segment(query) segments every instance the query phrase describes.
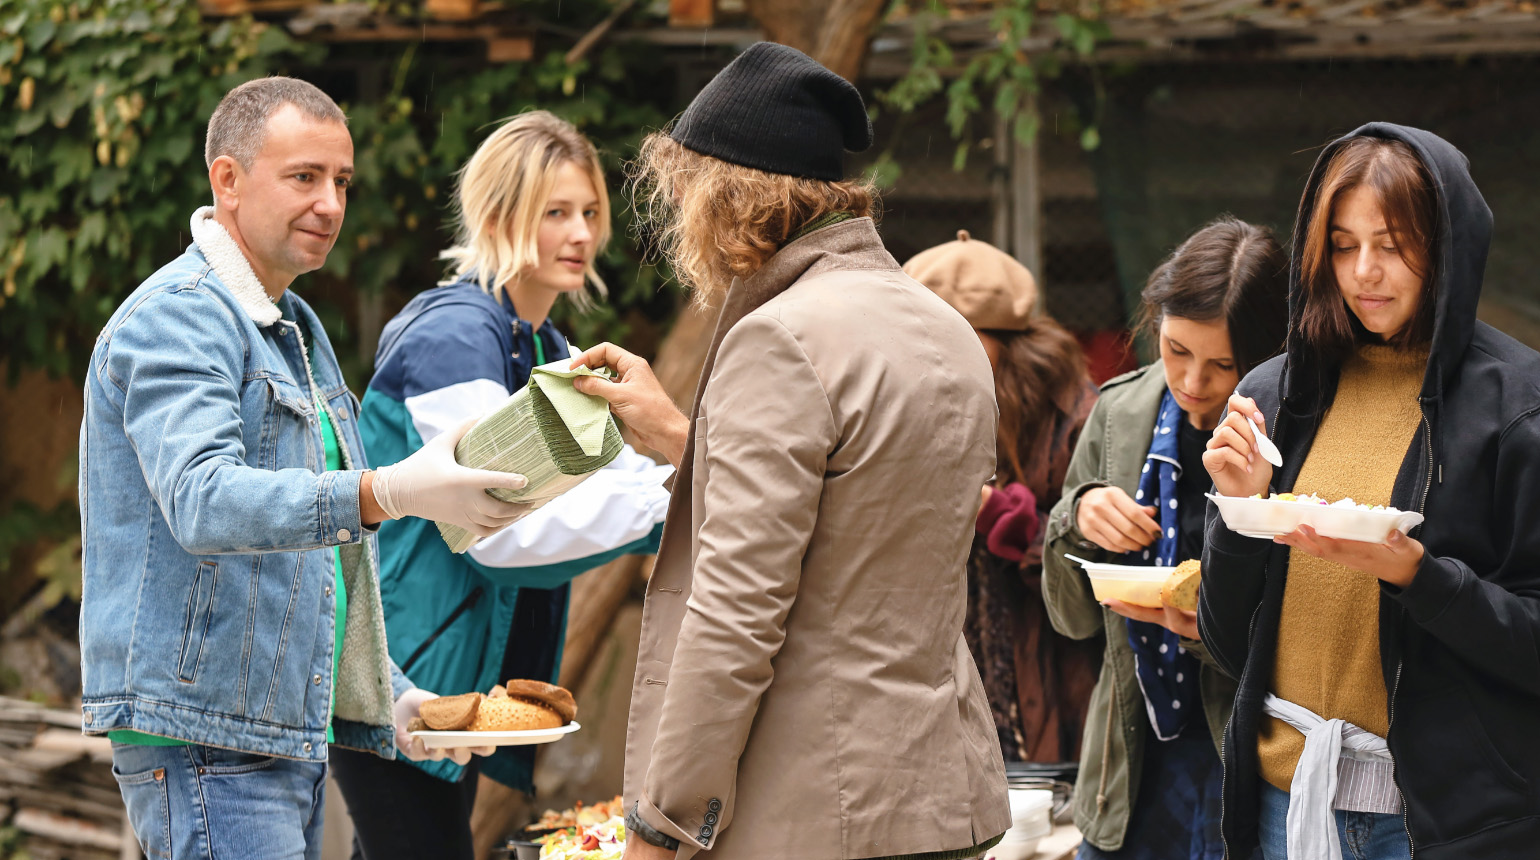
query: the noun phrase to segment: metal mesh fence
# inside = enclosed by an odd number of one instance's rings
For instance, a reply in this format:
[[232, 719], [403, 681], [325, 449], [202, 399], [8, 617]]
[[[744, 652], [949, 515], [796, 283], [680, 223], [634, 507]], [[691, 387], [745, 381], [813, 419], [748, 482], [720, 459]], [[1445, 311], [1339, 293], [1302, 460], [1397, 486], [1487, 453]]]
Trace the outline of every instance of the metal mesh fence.
[[[1049, 313], [1081, 335], [1122, 330], [1137, 310], [1137, 295], [1151, 269], [1191, 232], [1223, 213], [1270, 227], [1287, 243], [1305, 178], [1322, 144], [1368, 121], [1389, 121], [1428, 129], [1446, 138], [1468, 156], [1473, 175], [1495, 215], [1495, 228], [1483, 296], [1482, 317], [1530, 344], [1540, 343], [1540, 296], [1531, 274], [1540, 268], [1540, 203], [1533, 190], [1540, 186], [1540, 54], [1468, 58], [1150, 63], [1065, 77], [1048, 85], [1040, 101], [1042, 128], [1037, 144], [1039, 278]], [[952, 171], [954, 147], [937, 104], [901, 122], [887, 117], [878, 126], [879, 144], [890, 142], [902, 170], [885, 197], [884, 237], [900, 260], [965, 228], [1026, 258], [1029, 253], [1012, 244], [1010, 184], [1031, 179], [1019, 158], [1001, 158], [991, 117], [978, 117], [973, 129], [976, 144], [963, 172]], [[1102, 144], [1092, 152], [1081, 148], [1080, 135], [1086, 119], [1095, 120]]]

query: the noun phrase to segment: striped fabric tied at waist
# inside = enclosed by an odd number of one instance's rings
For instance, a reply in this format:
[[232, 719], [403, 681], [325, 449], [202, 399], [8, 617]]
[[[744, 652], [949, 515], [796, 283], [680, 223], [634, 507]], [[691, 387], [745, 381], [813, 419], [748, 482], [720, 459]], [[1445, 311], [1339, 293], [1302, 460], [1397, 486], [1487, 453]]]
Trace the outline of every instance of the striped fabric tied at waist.
[[1305, 735], [1306, 742], [1291, 783], [1287, 825], [1288, 857], [1292, 860], [1343, 860], [1333, 810], [1394, 814], [1402, 811], [1402, 801], [1393, 777], [1393, 760], [1385, 739], [1342, 719], [1328, 720], [1299, 705], [1269, 694], [1264, 703], [1263, 712], [1287, 723]]

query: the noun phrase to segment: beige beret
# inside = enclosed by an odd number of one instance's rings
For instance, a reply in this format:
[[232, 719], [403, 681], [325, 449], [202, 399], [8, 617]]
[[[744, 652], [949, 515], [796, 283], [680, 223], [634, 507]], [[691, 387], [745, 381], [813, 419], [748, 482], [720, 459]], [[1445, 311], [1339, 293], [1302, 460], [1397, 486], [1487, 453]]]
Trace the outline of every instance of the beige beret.
[[1037, 301], [1037, 288], [1032, 273], [1013, 257], [985, 242], [972, 239], [966, 230], [959, 230], [957, 240], [928, 249], [916, 255], [902, 267], [905, 273], [934, 292], [959, 312], [975, 329], [1020, 331], [1027, 327]]

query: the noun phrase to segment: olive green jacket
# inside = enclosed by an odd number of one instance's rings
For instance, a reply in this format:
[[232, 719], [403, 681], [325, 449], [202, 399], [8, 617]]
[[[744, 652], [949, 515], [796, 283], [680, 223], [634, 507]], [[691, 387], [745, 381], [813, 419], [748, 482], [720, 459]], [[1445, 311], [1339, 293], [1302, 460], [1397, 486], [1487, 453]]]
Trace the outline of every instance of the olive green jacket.
[[[1042, 587], [1049, 617], [1056, 631], [1081, 640], [1107, 631], [1103, 668], [1089, 707], [1074, 803], [1075, 822], [1087, 841], [1105, 851], [1121, 849], [1131, 810], [1137, 801], [1145, 744], [1152, 735], [1122, 617], [1101, 606], [1093, 596], [1089, 580], [1079, 566], [1063, 557], [1067, 552], [1090, 560], [1116, 562], [1118, 556], [1086, 540], [1076, 527], [1075, 512], [1084, 491], [1114, 485], [1133, 495], [1149, 450], [1157, 412], [1166, 388], [1162, 364], [1158, 362], [1107, 382], [1084, 427], [1066, 475], [1064, 494], [1052, 510], [1046, 527]], [[1186, 642], [1185, 647], [1203, 660], [1200, 688], [1208, 724], [1217, 746], [1232, 708], [1236, 683], [1220, 672], [1199, 642]]]

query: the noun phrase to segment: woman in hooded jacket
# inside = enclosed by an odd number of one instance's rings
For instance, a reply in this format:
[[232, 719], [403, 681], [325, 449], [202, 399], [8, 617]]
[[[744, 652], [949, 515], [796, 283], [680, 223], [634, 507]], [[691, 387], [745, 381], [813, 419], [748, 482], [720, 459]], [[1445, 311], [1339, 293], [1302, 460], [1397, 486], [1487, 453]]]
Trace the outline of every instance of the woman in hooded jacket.
[[[1540, 834], [1540, 585], [1540, 359], [1540, 355], [1475, 319], [1492, 220], [1460, 151], [1430, 132], [1375, 122], [1329, 144], [1316, 162], [1300, 205], [1291, 264], [1290, 333], [1285, 355], [1265, 363], [1243, 380], [1203, 459], [1218, 492], [1228, 497], [1294, 491], [1423, 513], [1424, 524], [1379, 543], [1326, 539], [1308, 526], [1271, 540], [1241, 536], [1210, 507], [1198, 625], [1210, 655], [1240, 683], [1226, 735], [1223, 832], [1231, 857], [1259, 841], [1268, 858], [1532, 858]], [[1282, 467], [1271, 468], [1258, 452], [1247, 416], [1281, 449]]]

